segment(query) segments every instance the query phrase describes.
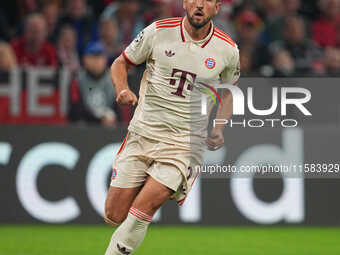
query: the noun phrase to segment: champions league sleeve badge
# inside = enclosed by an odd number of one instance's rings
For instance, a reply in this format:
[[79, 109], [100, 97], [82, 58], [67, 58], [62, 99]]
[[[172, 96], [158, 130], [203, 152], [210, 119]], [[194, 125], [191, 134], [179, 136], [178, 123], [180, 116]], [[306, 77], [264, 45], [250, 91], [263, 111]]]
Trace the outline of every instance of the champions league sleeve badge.
[[139, 43], [143, 40], [144, 36], [144, 30], [140, 32], [136, 37], [134, 41], [134, 42], [138, 44]]

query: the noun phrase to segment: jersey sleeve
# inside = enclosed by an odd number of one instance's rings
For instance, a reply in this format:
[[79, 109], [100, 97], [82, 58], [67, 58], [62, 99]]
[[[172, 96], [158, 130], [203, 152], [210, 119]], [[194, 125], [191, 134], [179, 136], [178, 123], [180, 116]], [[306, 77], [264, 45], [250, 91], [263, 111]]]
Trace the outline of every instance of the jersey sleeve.
[[153, 23], [147, 27], [138, 34], [136, 38], [132, 41], [128, 47], [124, 50], [123, 55], [127, 60], [130, 64], [137, 65], [138, 65], [146, 61], [149, 56], [151, 55], [153, 48], [153, 41], [156, 31], [155, 23]]
[[239, 51], [236, 45], [236, 49], [233, 52], [233, 57], [232, 55], [231, 59], [225, 69], [224, 69], [220, 75], [221, 81], [222, 83], [226, 83], [234, 85], [236, 85], [240, 77], [240, 64]]

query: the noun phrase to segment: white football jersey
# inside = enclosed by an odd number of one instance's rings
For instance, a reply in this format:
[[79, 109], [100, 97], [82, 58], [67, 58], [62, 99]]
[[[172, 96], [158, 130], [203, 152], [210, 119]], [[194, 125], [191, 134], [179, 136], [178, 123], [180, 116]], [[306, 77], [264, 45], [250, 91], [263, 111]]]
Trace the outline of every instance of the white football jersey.
[[[194, 143], [203, 143], [207, 133], [208, 116], [201, 116], [201, 92], [197, 85], [201, 82], [207, 85], [221, 83], [236, 84], [240, 76], [239, 63], [239, 52], [237, 46], [228, 35], [214, 26], [211, 21], [211, 30], [207, 37], [200, 41], [194, 41], [184, 28], [184, 18], [173, 18], [157, 21], [146, 27], [124, 51], [123, 56], [132, 64], [137, 65], [146, 61], [146, 69], [141, 84], [138, 105], [133, 118], [130, 123], [129, 130], [146, 137], [168, 143], [189, 147]], [[208, 114], [212, 107], [212, 100], [209, 100]]]

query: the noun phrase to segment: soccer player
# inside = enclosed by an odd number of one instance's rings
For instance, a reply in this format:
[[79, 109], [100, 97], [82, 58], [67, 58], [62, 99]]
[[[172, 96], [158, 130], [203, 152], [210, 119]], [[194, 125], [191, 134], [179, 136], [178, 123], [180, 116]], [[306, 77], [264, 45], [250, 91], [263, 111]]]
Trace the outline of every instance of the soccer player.
[[[197, 84], [207, 85], [221, 82], [236, 85], [240, 74], [239, 65], [239, 52], [237, 46], [228, 35], [214, 26], [212, 19], [219, 11], [221, 4], [219, 0], [182, 0], [186, 14], [184, 18], [173, 18], [157, 21], [146, 27], [114, 62], [111, 68], [111, 75], [118, 96], [116, 100], [119, 104], [130, 105], [138, 104], [133, 118], [128, 128], [128, 132], [113, 162], [113, 174], [105, 206], [105, 221], [112, 226], [119, 226], [114, 233], [105, 255], [132, 254], [142, 242], [154, 214], [168, 199], [176, 199], [181, 206], [199, 173], [193, 171], [194, 167], [203, 163], [203, 152], [206, 144], [210, 150], [216, 150], [224, 145], [223, 126], [216, 126], [211, 131], [210, 137], [207, 138], [207, 117], [203, 117], [204, 125], [197, 113], [201, 113], [200, 94]], [[128, 87], [127, 74], [130, 68], [146, 61], [146, 68], [141, 83], [139, 100]], [[222, 92], [223, 104], [220, 104], [216, 115], [217, 119], [229, 119], [232, 111], [232, 98], [227, 89]]]

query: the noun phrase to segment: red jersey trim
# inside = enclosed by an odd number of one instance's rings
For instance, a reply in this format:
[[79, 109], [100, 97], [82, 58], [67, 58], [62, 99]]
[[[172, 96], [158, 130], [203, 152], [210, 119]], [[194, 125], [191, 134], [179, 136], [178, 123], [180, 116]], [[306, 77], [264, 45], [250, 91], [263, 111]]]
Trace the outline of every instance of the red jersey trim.
[[156, 25], [169, 24], [177, 23], [181, 22], [181, 19], [175, 19], [177, 20], [167, 21], [162, 21], [156, 22]]
[[164, 26], [171, 25], [169, 26], [178, 25], [182, 22], [180, 21], [175, 21], [177, 22], [172, 22], [166, 23], [156, 24], [156, 28], [160, 26]]
[[180, 25], [180, 22], [179, 24], [171, 25], [161, 25], [156, 27], [156, 29], [165, 28], [171, 28], [176, 27]]
[[235, 43], [231, 41], [230, 41], [224, 37], [221, 36], [215, 33], [214, 32], [214, 36], [215, 36], [221, 39], [229, 44], [234, 47], [235, 45]]
[[222, 35], [223, 35], [229, 39], [232, 40], [232, 39], [228, 34], [221, 30], [216, 27], [215, 26], [215, 31], [221, 34]]
[[[214, 30], [211, 35], [209, 39], [201, 46], [203, 48], [209, 43], [214, 34], [215, 29], [213, 28], [210, 29], [214, 29]], [[212, 26], [213, 26], [213, 25], [212, 24]]]
[[180, 25], [181, 25], [183, 18], [169, 18], [171, 19], [167, 19], [161, 20], [156, 22], [156, 29], [165, 28], [171, 28], [176, 27]]
[[[186, 42], [183, 30], [183, 21], [184, 19], [182, 18], [180, 26], [182, 27], [180, 27], [181, 37], [183, 42]], [[204, 48], [210, 41], [214, 34], [214, 32], [212, 32], [212, 33], [208, 40], [202, 44], [201, 48]], [[213, 27], [212, 29], [214, 29]]]
[[222, 36], [223, 36], [229, 40], [233, 41], [231, 37], [230, 36], [219, 29], [217, 28], [215, 28], [215, 32], [221, 35]]
[[116, 155], [117, 156], [120, 154], [126, 142], [126, 137], [127, 137], [126, 135], [121, 145], [119, 150]]
[[176, 17], [178, 18], [174, 18], [162, 19], [155, 22], [157, 23], [163, 23], [175, 21], [179, 21], [183, 19], [182, 17]]
[[229, 36], [225, 33], [217, 28], [215, 28], [214, 33], [214, 35], [227, 42], [233, 46], [235, 46], [236, 43], [232, 40], [230, 36]]
[[132, 65], [137, 66], [137, 64], [136, 64], [130, 60], [128, 56], [126, 54], [124, 50], [122, 54], [125, 59]]

